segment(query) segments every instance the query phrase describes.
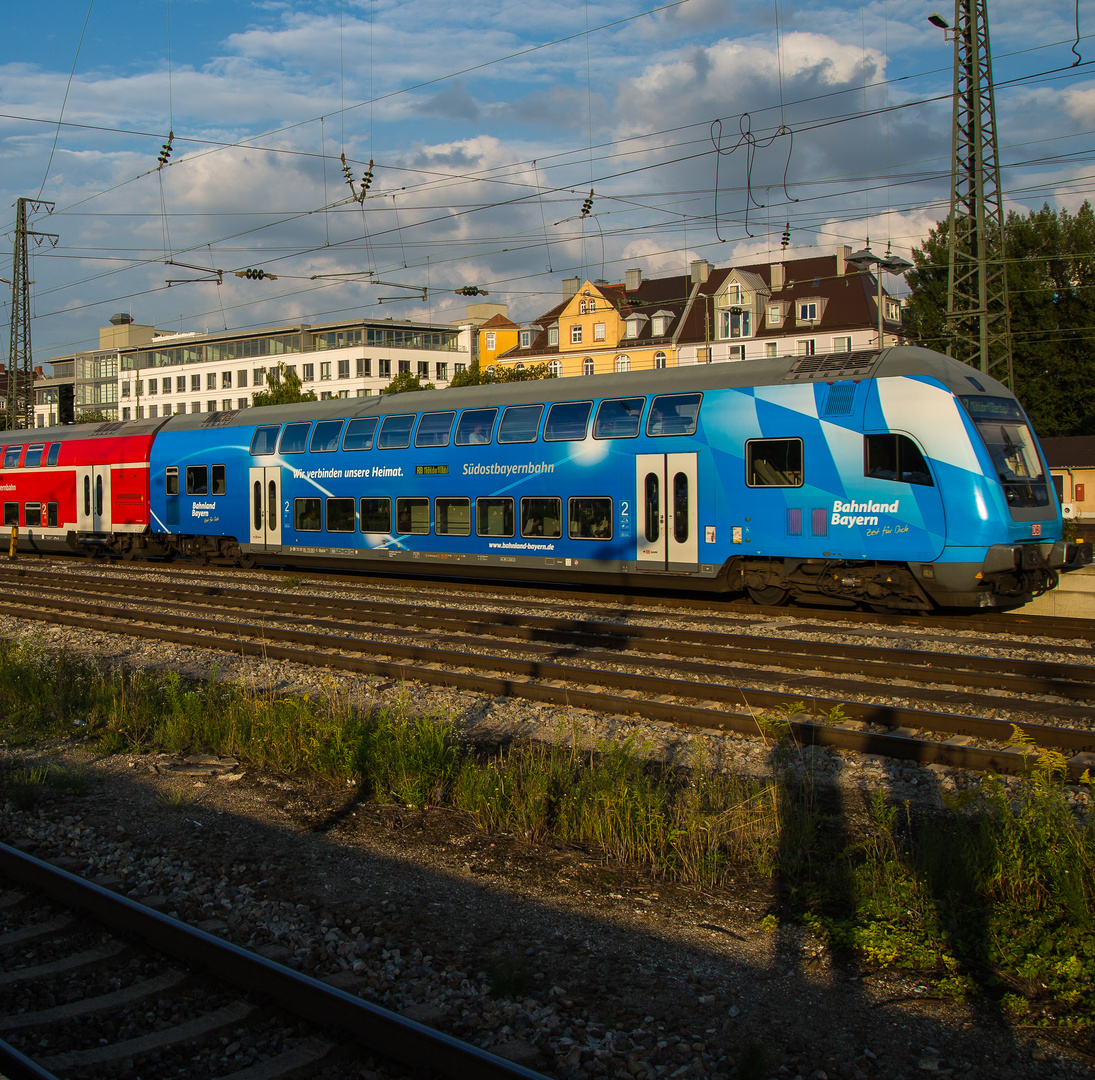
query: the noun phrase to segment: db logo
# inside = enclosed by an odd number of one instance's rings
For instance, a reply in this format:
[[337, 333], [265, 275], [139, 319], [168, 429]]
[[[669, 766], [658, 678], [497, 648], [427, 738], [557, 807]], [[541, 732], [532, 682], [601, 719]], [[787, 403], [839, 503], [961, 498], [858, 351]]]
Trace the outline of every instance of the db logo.
[[1037, 523], [1032, 525], [1032, 537], [1040, 537], [1042, 534], [1042, 525]]

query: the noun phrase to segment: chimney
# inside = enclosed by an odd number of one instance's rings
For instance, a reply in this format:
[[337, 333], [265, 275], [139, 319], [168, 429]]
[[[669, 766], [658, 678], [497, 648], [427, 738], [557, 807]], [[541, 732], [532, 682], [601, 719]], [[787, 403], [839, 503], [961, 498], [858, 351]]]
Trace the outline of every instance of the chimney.
[[704, 259], [691, 261], [691, 279], [693, 284], [701, 284], [707, 281], [712, 267], [710, 263]]
[[562, 287], [564, 299], [568, 299], [577, 294], [580, 283], [580, 279], [576, 277], [564, 278], [562, 282]]
[[837, 277], [840, 278], [845, 275], [847, 268], [847, 258], [851, 250], [849, 246], [842, 244], [837, 246], [836, 253], [836, 259]]
[[626, 270], [625, 275], [625, 291], [630, 292], [634, 292], [639, 289], [642, 281], [642, 276], [641, 269], [637, 268], [631, 268]]
[[785, 281], [785, 266], [781, 263], [770, 265], [770, 270], [771, 288], [773, 292], [781, 291], [784, 287]]

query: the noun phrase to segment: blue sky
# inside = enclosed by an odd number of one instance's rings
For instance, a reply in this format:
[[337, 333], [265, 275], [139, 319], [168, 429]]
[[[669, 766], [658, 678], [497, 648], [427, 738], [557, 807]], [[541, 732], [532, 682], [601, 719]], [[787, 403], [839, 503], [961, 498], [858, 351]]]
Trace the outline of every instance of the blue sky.
[[[784, 225], [791, 225], [791, 256], [865, 242], [905, 254], [948, 209], [952, 49], [926, 18], [937, 6], [893, 2], [691, 0], [664, 6], [619, 0], [453, 5], [433, 0], [331, 0], [295, 3], [200, 0], [92, 0], [56, 0], [46, 9], [24, 4], [7, 13], [0, 61], [1, 251], [11, 249], [15, 198], [36, 196], [56, 202], [56, 213], [34, 223], [61, 240], [32, 254], [34, 360], [97, 345], [97, 330], [118, 310], [165, 330], [223, 329], [387, 314], [450, 321], [470, 302], [453, 290], [477, 284], [521, 321], [555, 304], [565, 276], [621, 279], [631, 265], [651, 275], [680, 272], [699, 256], [718, 264], [778, 255]], [[1078, 206], [1089, 194], [1095, 109], [1094, 42], [1082, 35], [1075, 68], [1076, 3], [995, 0], [989, 10], [1007, 207]], [[363, 205], [355, 202], [341, 172], [344, 151], [356, 184], [372, 158], [375, 176]], [[176, 133], [169, 166], [158, 172], [157, 155], [169, 129]], [[277, 281], [239, 280], [233, 272], [260, 265]], [[165, 260], [224, 271], [219, 286], [212, 277]], [[583, 220], [580, 206], [593, 187], [593, 214]]]

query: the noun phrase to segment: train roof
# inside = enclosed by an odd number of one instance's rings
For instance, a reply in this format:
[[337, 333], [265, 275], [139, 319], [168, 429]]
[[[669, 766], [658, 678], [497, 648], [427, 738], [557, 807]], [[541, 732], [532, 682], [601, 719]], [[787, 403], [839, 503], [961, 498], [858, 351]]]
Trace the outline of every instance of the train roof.
[[67, 439], [146, 434], [160, 430], [183, 431], [324, 419], [538, 403], [764, 386], [908, 376], [931, 376], [957, 394], [1011, 395], [1009, 390], [994, 379], [944, 354], [913, 346], [895, 346], [888, 349], [806, 356], [790, 356], [623, 373], [463, 387], [361, 398], [339, 398], [222, 412], [177, 414], [166, 418], [122, 421], [0, 433], [0, 441], [63, 441]]

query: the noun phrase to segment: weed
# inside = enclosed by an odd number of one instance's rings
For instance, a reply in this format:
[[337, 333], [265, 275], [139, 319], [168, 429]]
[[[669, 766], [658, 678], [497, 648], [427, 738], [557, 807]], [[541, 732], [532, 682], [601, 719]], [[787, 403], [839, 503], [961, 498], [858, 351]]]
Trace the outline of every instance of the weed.
[[300, 587], [303, 583], [303, 579], [297, 575], [291, 575], [282, 579], [281, 584], [280, 582], [282, 588], [288, 590], [294, 590]]
[[18, 768], [12, 771], [10, 781], [10, 789], [12, 801], [18, 810], [24, 811], [32, 809], [40, 799], [48, 774], [48, 768], [43, 766], [25, 768]]
[[532, 988], [532, 975], [527, 961], [524, 956], [511, 953], [495, 954], [485, 966], [485, 970], [491, 985], [490, 996], [495, 999], [506, 998], [513, 999], [526, 997]]
[[183, 788], [175, 787], [160, 791], [156, 797], [156, 801], [162, 806], [170, 810], [183, 811], [189, 810], [195, 804], [192, 798]]

